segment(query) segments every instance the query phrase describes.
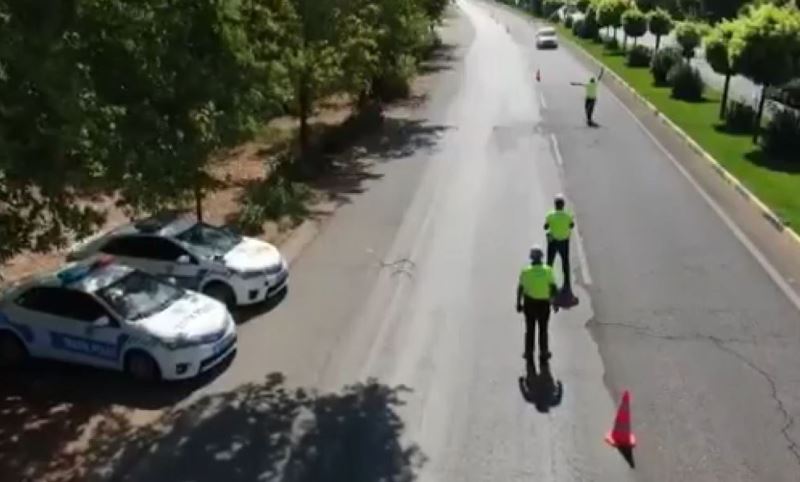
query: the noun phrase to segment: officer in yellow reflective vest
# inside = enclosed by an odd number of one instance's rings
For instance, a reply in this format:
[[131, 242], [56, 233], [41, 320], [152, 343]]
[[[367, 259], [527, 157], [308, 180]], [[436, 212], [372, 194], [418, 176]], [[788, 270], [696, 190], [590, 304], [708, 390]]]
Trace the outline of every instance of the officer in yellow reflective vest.
[[592, 76], [587, 83], [572, 82], [571, 84], [577, 86], [584, 86], [586, 91], [585, 96], [585, 105], [586, 121], [588, 126], [593, 127], [597, 125], [593, 119], [593, 113], [596, 105], [598, 84], [602, 77], [605, 69], [603, 67], [596, 78]]
[[570, 298], [572, 297], [570, 269], [569, 249], [571, 232], [575, 225], [573, 216], [565, 208], [565, 201], [563, 196], [559, 194], [554, 197], [554, 205], [555, 209], [549, 212], [546, 216], [544, 227], [547, 234], [547, 265], [552, 267], [554, 263], [556, 255], [560, 255], [563, 274], [563, 278], [562, 293]]
[[550, 357], [549, 346], [548, 327], [551, 305], [557, 290], [551, 268], [543, 263], [543, 253], [541, 247], [535, 246], [530, 249], [530, 263], [523, 268], [520, 274], [517, 292], [517, 312], [524, 312], [526, 327], [523, 357], [529, 365], [533, 364], [535, 332], [538, 326], [540, 361], [547, 361]]

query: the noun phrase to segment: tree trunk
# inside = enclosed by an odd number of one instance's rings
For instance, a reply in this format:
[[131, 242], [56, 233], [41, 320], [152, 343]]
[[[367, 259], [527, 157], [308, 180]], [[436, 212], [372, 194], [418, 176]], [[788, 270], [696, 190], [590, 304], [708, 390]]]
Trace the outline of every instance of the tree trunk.
[[308, 121], [310, 113], [310, 96], [307, 75], [304, 71], [300, 78], [298, 97], [300, 124], [300, 154], [303, 159], [308, 153], [310, 138], [310, 133]]
[[723, 93], [721, 101], [720, 111], [719, 115], [720, 119], [724, 119], [726, 113], [727, 105], [727, 101], [729, 90], [729, 86], [731, 75], [727, 74], [725, 78]]
[[656, 43], [655, 50], [658, 51], [660, 46], [660, 41], [661, 37], [660, 35], [656, 35]]
[[626, 32], [623, 32], [623, 41], [622, 50], [625, 51], [627, 47], [627, 41], [628, 37]]
[[761, 98], [759, 102], [758, 109], [755, 121], [753, 139], [753, 143], [757, 145], [761, 127], [761, 121], [763, 114], [764, 107], [766, 98], [766, 89], [768, 88], [768, 84], [764, 84], [762, 88]]
[[194, 191], [196, 216], [198, 223], [203, 223], [203, 193], [202, 188], [199, 179], [195, 181]]

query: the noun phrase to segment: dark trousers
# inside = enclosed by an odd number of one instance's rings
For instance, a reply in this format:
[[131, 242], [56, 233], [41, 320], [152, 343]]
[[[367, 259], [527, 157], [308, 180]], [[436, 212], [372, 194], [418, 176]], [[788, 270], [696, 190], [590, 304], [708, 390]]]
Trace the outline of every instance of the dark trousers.
[[593, 121], [593, 114], [595, 107], [596, 103], [596, 99], [586, 98], [585, 103], [585, 108], [587, 123], [592, 125]]
[[549, 354], [549, 348], [548, 325], [551, 309], [549, 300], [537, 300], [526, 297], [524, 301], [524, 312], [526, 325], [525, 338], [525, 359], [532, 363], [533, 359], [535, 336], [535, 331], [538, 325], [539, 347], [541, 355]]
[[562, 292], [571, 293], [571, 274], [569, 254], [569, 240], [557, 240], [549, 239], [547, 246], [547, 262], [548, 266], [552, 267], [554, 263], [557, 254], [561, 257], [561, 261], [563, 272], [563, 279]]

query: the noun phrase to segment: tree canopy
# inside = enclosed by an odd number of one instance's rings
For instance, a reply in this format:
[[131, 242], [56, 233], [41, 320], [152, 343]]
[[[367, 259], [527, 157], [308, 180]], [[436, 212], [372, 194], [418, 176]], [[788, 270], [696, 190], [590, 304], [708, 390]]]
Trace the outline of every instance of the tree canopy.
[[600, 26], [607, 27], [617, 28], [621, 26], [622, 16], [631, 4], [625, 0], [599, 0], [597, 7], [597, 19]]
[[647, 32], [648, 28], [647, 16], [637, 8], [634, 7], [629, 9], [623, 14], [621, 19], [623, 28], [627, 36], [637, 39], [642, 36]]
[[677, 42], [681, 47], [684, 56], [690, 58], [694, 56], [695, 49], [701, 45], [703, 36], [708, 29], [707, 25], [698, 22], [688, 21], [678, 23], [675, 29], [675, 38]]
[[433, 39], [433, 27], [441, 18], [449, 1], [445, 0], [83, 0], [0, 0], [0, 223], [0, 262], [23, 250], [47, 250], [88, 233], [102, 223], [104, 215], [91, 200], [95, 195], [115, 199], [131, 212], [152, 212], [194, 201], [201, 215], [203, 192], [214, 187], [206, 170], [215, 158], [248, 137], [269, 118], [291, 111], [305, 120], [313, 113], [314, 101], [330, 93], [343, 92], [360, 101], [378, 94], [389, 78], [395, 83], [407, 81], [417, 62]]

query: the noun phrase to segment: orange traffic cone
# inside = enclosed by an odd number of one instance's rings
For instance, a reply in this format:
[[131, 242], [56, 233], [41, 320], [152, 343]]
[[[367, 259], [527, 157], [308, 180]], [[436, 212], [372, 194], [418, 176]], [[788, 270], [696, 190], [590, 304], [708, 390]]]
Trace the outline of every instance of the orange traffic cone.
[[606, 442], [615, 447], [622, 448], [631, 448], [636, 446], [636, 438], [631, 429], [630, 400], [630, 392], [626, 390], [623, 395], [615, 420], [613, 429], [605, 436]]
[[536, 80], [537, 82], [541, 81], [540, 71], [541, 70], [537, 69], [536, 74]]

